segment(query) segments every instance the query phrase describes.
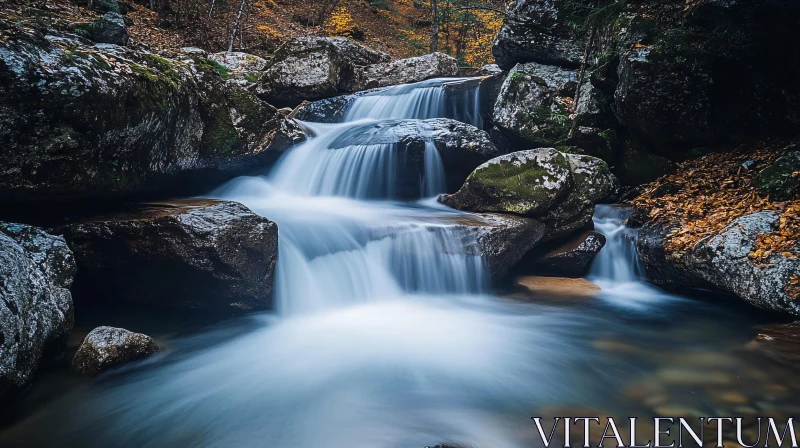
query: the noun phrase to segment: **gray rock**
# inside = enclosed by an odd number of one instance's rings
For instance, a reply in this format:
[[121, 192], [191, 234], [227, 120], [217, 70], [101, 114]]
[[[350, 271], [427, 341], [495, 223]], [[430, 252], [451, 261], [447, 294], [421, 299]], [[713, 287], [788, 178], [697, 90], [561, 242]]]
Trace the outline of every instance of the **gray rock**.
[[519, 139], [538, 144], [555, 145], [565, 139], [572, 124], [567, 106], [560, 97], [573, 96], [576, 87], [577, 75], [572, 71], [553, 66], [547, 66], [535, 63], [516, 65], [508, 74], [500, 89], [498, 96], [493, 108], [492, 121], [508, 133]]
[[575, 68], [582, 62], [583, 56], [584, 44], [570, 28], [569, 21], [563, 15], [569, 0], [515, 0], [508, 5], [506, 20], [494, 40], [492, 51], [500, 68], [508, 70], [518, 63], [533, 62]]
[[439, 201], [451, 207], [468, 211], [510, 213], [538, 219], [548, 227], [545, 240], [556, 238], [582, 228], [590, 223], [594, 206], [616, 191], [617, 182], [604, 161], [590, 156], [565, 154], [551, 148], [542, 148], [534, 150], [520, 151], [495, 158], [478, 167], [455, 194], [442, 196]]
[[755, 179], [755, 184], [760, 190], [761, 195], [765, 196], [769, 195], [772, 200], [781, 201], [790, 200], [800, 195], [800, 156], [800, 151], [791, 151], [781, 156], [770, 166], [761, 171]]
[[592, 260], [605, 244], [606, 240], [604, 236], [596, 232], [590, 231], [577, 236], [571, 239], [565, 243], [544, 252], [527, 254], [520, 264], [520, 270], [526, 274], [542, 275], [577, 278], [585, 276], [589, 270]]
[[764, 326], [758, 329], [758, 334], [751, 342], [746, 345], [746, 348], [760, 352], [775, 361], [794, 368], [800, 366], [800, 321], [784, 324], [774, 324]]
[[505, 277], [511, 268], [517, 265], [524, 255], [541, 241], [545, 231], [545, 225], [534, 219], [511, 215], [490, 214], [474, 214], [459, 218], [458, 225], [458, 230], [463, 236], [464, 246], [467, 253], [482, 256], [484, 260], [485, 266], [493, 279], [499, 280]]
[[90, 37], [94, 42], [113, 44], [123, 46], [127, 45], [130, 37], [122, 15], [116, 12], [107, 12], [99, 19], [89, 24], [88, 29]]
[[773, 231], [780, 216], [773, 211], [762, 211], [738, 218], [718, 234], [707, 237], [700, 241], [688, 251], [672, 251], [665, 248], [664, 239], [671, 229], [667, 227], [645, 226], [636, 242], [649, 279], [655, 283], [696, 287], [713, 287], [733, 294], [759, 308], [792, 314], [800, 316], [800, 305], [788, 295], [786, 288], [792, 275], [800, 273], [800, 259], [788, 257], [781, 254], [771, 254], [763, 267], [751, 260], [747, 255], [754, 250], [757, 234]]
[[75, 295], [78, 300], [121, 300], [148, 305], [207, 310], [232, 314], [271, 309], [277, 254], [277, 225], [265, 218], [256, 215], [240, 203], [206, 200], [185, 200], [142, 206], [132, 211], [109, 216], [103, 216], [72, 224], [60, 229], [75, 254], [79, 273], [76, 279]]
[[391, 60], [388, 55], [354, 43], [346, 38], [301, 37], [289, 40], [282, 45], [269, 60], [262, 76], [256, 86], [255, 92], [266, 101], [279, 107], [293, 107], [305, 100], [313, 101], [363, 89], [365, 84], [361, 67]]
[[403, 84], [417, 82], [432, 78], [445, 77], [452, 77], [458, 75], [458, 63], [456, 59], [443, 53], [438, 52], [421, 56], [408, 58], [380, 64], [369, 65], [363, 69], [365, 87], [372, 88]]
[[482, 66], [473, 72], [470, 76], [492, 76], [501, 74], [504, 71], [496, 64], [487, 64]]
[[81, 344], [72, 362], [72, 368], [79, 373], [89, 375], [95, 375], [112, 368], [128, 363], [143, 359], [157, 352], [160, 346], [150, 337], [140, 333], [135, 333], [125, 329], [105, 326], [101, 326], [94, 329], [88, 334]]
[[202, 57], [181, 61], [162, 58], [149, 53], [107, 44], [87, 45], [85, 40], [74, 37], [45, 36], [30, 28], [11, 27], [0, 31], [0, 89], [0, 142], [0, 201], [70, 201], [150, 194], [173, 186], [202, 185], [194, 195], [204, 190], [206, 177], [230, 177], [278, 158], [283, 151], [305, 137], [298, 126], [249, 92], [225, 83], [217, 69]]
[[40, 365], [51, 359], [62, 355], [66, 340], [74, 324], [73, 305], [70, 289], [76, 269], [72, 254], [63, 238], [51, 235], [38, 228], [20, 224], [0, 223], [0, 402], [7, 400], [31, 381]]

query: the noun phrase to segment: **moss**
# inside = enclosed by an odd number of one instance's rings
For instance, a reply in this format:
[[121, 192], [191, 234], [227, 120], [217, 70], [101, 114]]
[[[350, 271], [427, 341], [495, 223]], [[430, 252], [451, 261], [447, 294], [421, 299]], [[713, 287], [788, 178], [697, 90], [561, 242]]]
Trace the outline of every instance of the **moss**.
[[111, 66], [101, 57], [100, 56], [95, 54], [96, 55], [92, 55], [92, 59], [102, 68], [106, 70], [110, 70]]
[[254, 83], [258, 81], [261, 77], [261, 73], [259, 72], [249, 72], [244, 75], [245, 80], [251, 83]]
[[226, 67], [213, 60], [205, 58], [196, 58], [195, 61], [197, 68], [203, 70], [215, 70], [224, 79], [230, 79], [232, 76], [229, 69]]

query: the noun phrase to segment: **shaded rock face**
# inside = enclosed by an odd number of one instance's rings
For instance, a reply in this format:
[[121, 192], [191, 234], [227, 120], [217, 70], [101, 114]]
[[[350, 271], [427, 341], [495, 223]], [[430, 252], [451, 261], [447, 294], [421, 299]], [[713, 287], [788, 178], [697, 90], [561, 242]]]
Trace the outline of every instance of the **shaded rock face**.
[[160, 346], [149, 336], [120, 328], [102, 326], [94, 329], [88, 334], [81, 344], [72, 362], [72, 369], [84, 375], [96, 375], [106, 370], [131, 362], [143, 359], [157, 352]]
[[305, 100], [313, 101], [363, 89], [366, 84], [360, 67], [389, 61], [390, 57], [386, 54], [354, 43], [345, 38], [302, 37], [288, 40], [276, 52], [269, 61], [254, 91], [266, 101], [279, 107], [293, 107]]
[[780, 215], [769, 210], [740, 217], [719, 233], [703, 239], [688, 251], [682, 252], [666, 250], [663, 242], [666, 235], [671, 229], [665, 228], [644, 227], [637, 243], [649, 279], [655, 283], [694, 286], [710, 285], [721, 290], [730, 292], [758, 308], [800, 315], [800, 305], [789, 296], [786, 289], [792, 275], [800, 272], [800, 260], [773, 253], [762, 267], [747, 256], [755, 247], [757, 234], [774, 231]]
[[760, 190], [761, 195], [768, 196], [773, 200], [780, 201], [790, 200], [800, 195], [800, 161], [800, 151], [795, 150], [785, 154], [777, 159], [772, 165], [764, 169], [755, 179], [755, 184]]
[[541, 241], [545, 231], [545, 225], [534, 219], [511, 215], [495, 214], [477, 214], [464, 217], [459, 220], [457, 231], [464, 235], [466, 253], [482, 256], [487, 270], [493, 279], [499, 280], [505, 277], [511, 268], [518, 264], [524, 255]]
[[63, 238], [51, 235], [38, 228], [20, 224], [0, 223], [0, 401], [5, 401], [31, 381], [39, 366], [48, 360], [62, 355], [66, 340], [74, 325], [73, 304], [70, 289], [76, 269], [72, 254]]
[[99, 19], [88, 26], [88, 32], [92, 40], [98, 43], [105, 43], [123, 46], [127, 45], [130, 37], [122, 15], [116, 12], [107, 12]]
[[390, 120], [365, 124], [359, 133], [346, 134], [341, 139], [331, 142], [331, 150], [341, 149], [351, 145], [368, 145], [389, 144], [393, 145], [398, 155], [396, 164], [399, 195], [405, 198], [419, 198], [421, 194], [420, 189], [420, 181], [425, 172], [425, 156], [427, 144], [431, 142], [438, 152], [444, 170], [447, 191], [456, 191], [476, 166], [500, 154], [484, 131], [458, 121], [447, 119], [429, 119], [427, 120]]
[[244, 206], [234, 202], [202, 200], [186, 200], [145, 206], [131, 212], [79, 222], [60, 229], [75, 254], [79, 272], [75, 288], [76, 300], [121, 300], [148, 305], [217, 311], [231, 314], [270, 309], [277, 256], [277, 225], [265, 218], [256, 215]]
[[582, 62], [583, 57], [584, 43], [572, 32], [566, 8], [568, 0], [516, 0], [507, 8], [507, 17], [503, 26], [494, 40], [492, 51], [498, 65], [502, 69], [508, 70], [518, 63], [534, 62], [575, 68]]
[[604, 236], [596, 232], [585, 232], [558, 246], [543, 252], [527, 254], [520, 264], [519, 271], [532, 274], [576, 278], [585, 276], [588, 272], [592, 261], [605, 244], [606, 240]]
[[529, 143], [550, 144], [554, 145], [564, 140], [569, 132], [568, 106], [559, 98], [573, 95], [577, 84], [577, 76], [575, 72], [557, 67], [532, 63], [516, 65], [509, 73], [502, 85], [493, 108], [492, 122], [514, 137]]
[[603, 160], [588, 156], [565, 154], [551, 148], [541, 148], [534, 150], [520, 151], [495, 158], [478, 167], [468, 178], [460, 190], [454, 194], [441, 196], [440, 201], [451, 207], [469, 211], [510, 213], [539, 219], [548, 226], [547, 240], [570, 233], [585, 226], [591, 221], [594, 205], [611, 195], [617, 188], [616, 180]]
[[363, 69], [364, 86], [371, 88], [403, 84], [417, 82], [432, 78], [443, 77], [452, 77], [458, 75], [458, 63], [456, 59], [443, 53], [436, 52], [429, 54], [380, 64], [370, 65]]
[[91, 45], [77, 36], [45, 36], [35, 30], [10, 27], [2, 30], [0, 42], [0, 108], [0, 197], [2, 201], [67, 201], [142, 195], [162, 190], [169, 184], [183, 186], [212, 174], [223, 177], [239, 174], [243, 169], [262, 165], [304, 137], [296, 124], [250, 93], [225, 83], [216, 68], [201, 57], [187, 56], [181, 61], [165, 59], [151, 54], [106, 44]]

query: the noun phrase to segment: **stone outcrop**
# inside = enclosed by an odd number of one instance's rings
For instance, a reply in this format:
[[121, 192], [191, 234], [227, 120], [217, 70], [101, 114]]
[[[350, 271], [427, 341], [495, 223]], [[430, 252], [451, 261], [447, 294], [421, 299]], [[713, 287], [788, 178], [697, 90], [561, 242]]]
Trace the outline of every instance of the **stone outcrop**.
[[440, 200], [448, 206], [466, 211], [508, 213], [539, 219], [549, 227], [546, 238], [550, 239], [570, 233], [589, 224], [595, 204], [608, 197], [616, 190], [617, 184], [606, 163], [599, 159], [588, 156], [565, 154], [551, 148], [542, 148], [535, 150], [520, 151], [495, 158], [478, 167], [467, 179], [459, 191], [451, 195], [443, 195]]
[[260, 78], [267, 63], [265, 59], [251, 54], [240, 52], [221, 52], [208, 55], [208, 60], [218, 65], [218, 70], [222, 70], [224, 76], [228, 82], [244, 87], [249, 87], [254, 85]]
[[75, 289], [76, 301], [113, 301], [120, 300], [147, 305], [212, 311], [233, 314], [271, 309], [277, 254], [277, 225], [265, 218], [256, 215], [244, 206], [234, 202], [203, 200], [186, 200], [146, 205], [129, 212], [95, 218], [72, 224], [60, 229], [74, 253], [78, 268]]
[[584, 42], [571, 30], [571, 20], [564, 0], [515, 0], [509, 4], [506, 21], [494, 40], [492, 52], [500, 68], [508, 70], [518, 63], [534, 62], [575, 68], [583, 61]]
[[421, 56], [408, 58], [380, 64], [369, 65], [363, 69], [364, 87], [373, 88], [417, 82], [432, 78], [445, 77], [452, 77], [458, 75], [458, 63], [456, 59], [443, 53], [438, 52]]
[[168, 187], [193, 185], [210, 176], [223, 177], [233, 175], [275, 159], [286, 149], [304, 137], [298, 126], [249, 92], [225, 83], [216, 66], [201, 56], [185, 55], [183, 60], [167, 59], [145, 52], [107, 44], [93, 45], [76, 35], [47, 35], [35, 29], [3, 25], [0, 36], [0, 143], [0, 198], [4, 201], [69, 201], [142, 195], [164, 190]]
[[547, 250], [534, 252], [527, 254], [520, 264], [519, 270], [524, 273], [562, 277], [576, 278], [585, 276], [588, 272], [594, 258], [605, 244], [606, 240], [602, 234], [591, 231], [579, 235], [556, 247], [548, 248]]
[[85, 28], [88, 32], [89, 37], [94, 41], [98, 43], [105, 43], [123, 46], [127, 45], [130, 37], [122, 15], [115, 12], [107, 12], [99, 19], [91, 23]]
[[76, 269], [72, 254], [63, 238], [51, 235], [38, 228], [20, 224], [0, 223], [0, 402], [8, 400], [30, 382], [40, 366], [53, 358], [62, 356], [67, 338], [74, 324], [73, 305], [70, 289]]
[[76, 372], [87, 375], [96, 375], [102, 372], [121, 365], [143, 359], [159, 351], [159, 345], [149, 336], [120, 328], [102, 326], [94, 329], [88, 334], [79, 347], [77, 352], [72, 361], [72, 367]]
[[389, 55], [357, 44], [345, 38], [303, 37], [287, 40], [268, 61], [262, 75], [255, 88], [256, 93], [269, 103], [279, 107], [293, 107], [305, 100], [313, 101], [363, 89], [366, 85], [362, 67], [390, 61]]
[[764, 169], [755, 179], [755, 184], [760, 190], [761, 195], [768, 196], [773, 200], [778, 201], [790, 200], [800, 195], [800, 156], [800, 151], [796, 150], [787, 153], [778, 158], [772, 165]]
[[800, 272], [800, 259], [777, 253], [769, 255], [766, 263], [760, 264], [747, 256], [754, 250], [758, 234], [770, 232], [775, 228], [780, 215], [771, 211], [762, 211], [738, 218], [717, 234], [704, 238], [687, 251], [673, 251], [666, 248], [664, 240], [671, 229], [667, 226], [645, 226], [640, 232], [637, 245], [649, 279], [654, 283], [694, 287], [710, 286], [731, 293], [758, 308], [799, 315], [800, 305], [789, 296], [787, 289], [790, 284], [790, 277]]
[[578, 78], [575, 72], [558, 67], [532, 63], [516, 65], [507, 75], [501, 87], [493, 108], [492, 121], [510, 135], [525, 142], [543, 145], [556, 145], [566, 139], [570, 128], [570, 123], [568, 107], [560, 98], [574, 95]]

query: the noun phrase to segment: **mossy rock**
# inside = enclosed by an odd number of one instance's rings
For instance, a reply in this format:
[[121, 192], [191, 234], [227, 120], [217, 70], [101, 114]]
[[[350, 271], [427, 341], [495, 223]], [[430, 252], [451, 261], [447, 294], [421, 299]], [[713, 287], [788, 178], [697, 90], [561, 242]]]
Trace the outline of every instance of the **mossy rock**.
[[572, 188], [572, 179], [568, 157], [552, 148], [542, 148], [534, 150], [521, 151], [501, 156], [491, 160], [478, 167], [467, 179], [464, 185], [457, 193], [443, 197], [444, 204], [455, 208], [474, 211], [511, 213], [526, 216], [535, 217], [543, 214], [561, 197]]
[[768, 196], [773, 200], [779, 201], [790, 200], [800, 195], [800, 151], [793, 151], [785, 154], [776, 160], [773, 164], [762, 171], [755, 179], [755, 184], [760, 190], [762, 196]]

